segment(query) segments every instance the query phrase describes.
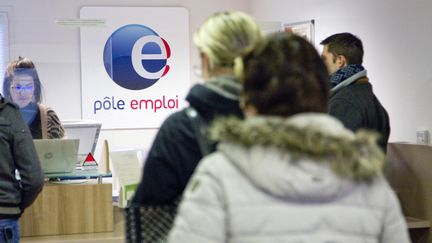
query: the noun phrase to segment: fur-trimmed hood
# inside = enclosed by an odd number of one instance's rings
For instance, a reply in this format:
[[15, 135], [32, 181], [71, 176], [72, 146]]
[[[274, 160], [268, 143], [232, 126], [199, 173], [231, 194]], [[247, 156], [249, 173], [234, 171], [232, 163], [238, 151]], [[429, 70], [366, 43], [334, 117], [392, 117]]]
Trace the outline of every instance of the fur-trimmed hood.
[[211, 137], [221, 142], [218, 148], [239, 170], [260, 188], [278, 196], [287, 197], [314, 198], [318, 197], [322, 199], [332, 197], [351, 189], [355, 183], [372, 181], [376, 177], [381, 174], [384, 162], [384, 154], [376, 144], [377, 134], [369, 131], [360, 131], [355, 134], [348, 130], [336, 119], [326, 114], [314, 113], [304, 113], [287, 118], [258, 116], [244, 120], [230, 118], [217, 121], [211, 128]]

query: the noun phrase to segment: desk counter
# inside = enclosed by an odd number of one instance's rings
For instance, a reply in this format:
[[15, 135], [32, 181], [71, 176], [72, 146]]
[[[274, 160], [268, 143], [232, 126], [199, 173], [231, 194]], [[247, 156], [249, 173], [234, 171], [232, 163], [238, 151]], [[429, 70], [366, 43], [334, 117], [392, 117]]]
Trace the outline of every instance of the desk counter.
[[99, 184], [85, 182], [81, 183], [65, 184], [56, 184], [47, 182], [42, 191], [32, 205], [25, 211], [20, 220], [21, 232], [21, 237], [30, 236], [57, 235], [83, 233], [110, 232], [114, 231], [113, 220], [112, 184]]

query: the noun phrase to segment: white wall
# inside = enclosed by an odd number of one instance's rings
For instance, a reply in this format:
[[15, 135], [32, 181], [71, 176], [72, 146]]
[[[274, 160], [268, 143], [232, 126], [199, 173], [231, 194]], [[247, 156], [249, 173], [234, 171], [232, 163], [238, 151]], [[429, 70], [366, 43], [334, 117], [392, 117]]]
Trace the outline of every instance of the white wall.
[[[348, 31], [357, 35], [363, 40], [365, 49], [365, 65], [377, 95], [390, 114], [392, 130], [390, 140], [415, 142], [415, 131], [419, 129], [432, 130], [432, 112], [428, 113], [428, 107], [432, 102], [432, 58], [432, 49], [428, 45], [432, 37], [432, 15], [432, 1], [426, 0], [366, 0], [362, 1], [346, 0], [329, 0], [325, 1], [309, 0], [193, 0], [81, 0], [67, 1], [39, 0], [35, 1], [17, 0], [2, 0], [0, 6], [7, 6], [11, 11], [10, 27], [11, 33], [11, 58], [15, 59], [18, 55], [31, 57], [36, 63], [45, 89], [46, 103], [54, 108], [62, 119], [76, 119], [81, 117], [80, 80], [80, 61], [79, 30], [75, 28], [58, 27], [53, 21], [62, 18], [78, 18], [80, 8], [84, 6], [183, 6], [189, 10], [191, 35], [208, 16], [214, 12], [234, 9], [250, 12], [260, 21], [271, 21], [294, 22], [315, 19], [315, 43], [334, 33]], [[131, 147], [149, 148], [156, 130], [137, 130], [103, 131], [101, 139], [108, 138], [112, 147]], [[191, 68], [199, 62], [196, 50], [191, 42]], [[191, 84], [198, 81], [191, 70]]]
[[[56, 1], [50, 0], [38, 0], [34, 1], [20, 0], [1, 0], [0, 6], [6, 6], [10, 9], [11, 59], [16, 59], [19, 55], [29, 57], [36, 63], [40, 77], [45, 89], [45, 103], [55, 109], [61, 119], [81, 119], [80, 45], [78, 28], [57, 26], [54, 20], [66, 18], [78, 18], [80, 8], [84, 6], [179, 6], [187, 8], [189, 12], [190, 29], [191, 35], [209, 15], [215, 12], [226, 10], [237, 10], [248, 11], [248, 0], [217, 0], [173, 0], [169, 1], [157, 0], [76, 0], [71, 1], [61, 0]], [[148, 149], [156, 132], [156, 129], [143, 129], [141, 130], [120, 130], [102, 131], [99, 141], [108, 138], [111, 148], [126, 147], [134, 147]], [[192, 42], [190, 46], [191, 54], [191, 67], [199, 63], [198, 54]], [[191, 85], [199, 80], [191, 73]], [[96, 160], [100, 154], [100, 142], [96, 152]]]
[[432, 36], [432, 1], [426, 0], [365, 0], [361, 1], [347, 0], [328, 0], [324, 1], [310, 0], [250, 0], [250, 12], [260, 21], [280, 21], [287, 23], [315, 19], [315, 43], [321, 52], [319, 42], [331, 34], [342, 32], [350, 32], [356, 34], [362, 39], [365, 50], [364, 66], [368, 71], [368, 75], [373, 86], [376, 94], [390, 114], [392, 132], [390, 137], [390, 141], [401, 141], [416, 142], [416, 130], [421, 129], [432, 130], [432, 111], [430, 107], [432, 103], [432, 48], [430, 48]]

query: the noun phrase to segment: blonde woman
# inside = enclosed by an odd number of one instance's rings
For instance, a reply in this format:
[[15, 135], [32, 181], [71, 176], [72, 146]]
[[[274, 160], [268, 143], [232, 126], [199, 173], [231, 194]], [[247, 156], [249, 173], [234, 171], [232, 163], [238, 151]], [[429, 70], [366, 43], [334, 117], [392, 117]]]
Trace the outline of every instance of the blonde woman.
[[[252, 18], [243, 12], [235, 11], [217, 13], [207, 19], [194, 35], [194, 41], [200, 53], [202, 72], [204, 83], [195, 85], [191, 88], [186, 98], [194, 114], [198, 116], [203, 124], [207, 124], [216, 117], [231, 115], [241, 117], [242, 113], [239, 107], [239, 97], [241, 86], [239, 82], [233, 75], [233, 66], [235, 58], [248, 54], [262, 38], [260, 29]], [[193, 123], [188, 115], [189, 109], [183, 110], [173, 114], [164, 121], [154, 141], [145, 164], [142, 178], [133, 200], [133, 206], [142, 208], [148, 206], [164, 207], [174, 209], [168, 214], [173, 215], [176, 207], [176, 203], [183, 191], [199, 160], [206, 154], [214, 150], [214, 144], [208, 144], [200, 147], [200, 141], [202, 137], [198, 137]], [[154, 220], [149, 217], [149, 223], [141, 222], [142, 229], [151, 231], [152, 228], [157, 227], [158, 219]], [[143, 242], [158, 242], [150, 238], [143, 238]], [[171, 222], [161, 227], [170, 228]], [[146, 237], [149, 235], [145, 233], [137, 237]], [[135, 238], [136, 242], [140, 242], [140, 238]]]

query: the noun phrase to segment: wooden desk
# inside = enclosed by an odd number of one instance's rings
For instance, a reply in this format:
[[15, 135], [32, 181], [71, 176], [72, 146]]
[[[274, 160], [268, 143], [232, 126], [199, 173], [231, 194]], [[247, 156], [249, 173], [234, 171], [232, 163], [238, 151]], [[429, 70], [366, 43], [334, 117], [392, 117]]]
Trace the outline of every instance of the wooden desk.
[[430, 221], [421, 219], [419, 219], [412, 217], [406, 217], [405, 216], [408, 227], [411, 240], [414, 243], [427, 243], [430, 229]]
[[[387, 149], [387, 157], [388, 161], [386, 169], [386, 176], [391, 186], [395, 190], [401, 204], [404, 215], [409, 216], [407, 221], [412, 242], [425, 242], [432, 243], [432, 237], [428, 237], [430, 230], [430, 222], [432, 222], [432, 146], [400, 143], [389, 143]], [[415, 218], [425, 220], [415, 220]]]
[[113, 218], [112, 185], [108, 184], [85, 183], [79, 184], [55, 184], [47, 182], [35, 202], [25, 211], [20, 220], [21, 232], [22, 237], [29, 236], [58, 235], [84, 233], [105, 232], [114, 231]]
[[125, 243], [125, 223], [124, 210], [114, 206], [114, 231], [110, 232], [96, 233], [74, 234], [66, 235], [46, 236], [26, 237], [22, 237], [21, 240], [22, 243], [33, 243], [37, 242], [42, 243], [86, 243], [90, 242], [93, 243]]
[[408, 227], [408, 229], [425, 229], [423, 228], [429, 229], [430, 227], [430, 222], [427, 220], [419, 219], [412, 217], [405, 217]]

